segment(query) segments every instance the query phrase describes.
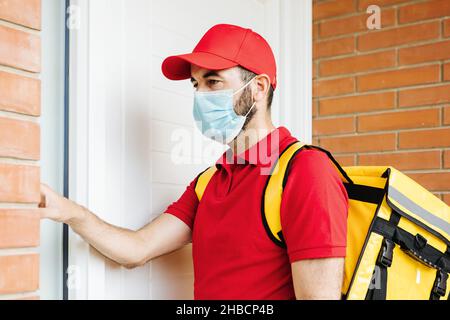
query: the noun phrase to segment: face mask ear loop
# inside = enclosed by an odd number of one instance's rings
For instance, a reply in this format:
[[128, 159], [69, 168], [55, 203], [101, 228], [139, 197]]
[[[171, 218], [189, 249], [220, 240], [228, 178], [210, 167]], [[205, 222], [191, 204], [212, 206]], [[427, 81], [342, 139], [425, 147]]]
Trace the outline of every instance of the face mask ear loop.
[[257, 76], [256, 76], [253, 78], [246, 84], [241, 88], [239, 89], [235, 92], [234, 93], [233, 95], [235, 95], [239, 92], [246, 88]]
[[[234, 95], [248, 86], [257, 76], [256, 76], [253, 78], [245, 85], [240, 89], [233, 94]], [[244, 117], [247, 117], [248, 115], [256, 104], [256, 100], [254, 103], [247, 113]]]
[[246, 118], [251, 111], [254, 107], [256, 104], [256, 100], [254, 103], [247, 113], [244, 117]]

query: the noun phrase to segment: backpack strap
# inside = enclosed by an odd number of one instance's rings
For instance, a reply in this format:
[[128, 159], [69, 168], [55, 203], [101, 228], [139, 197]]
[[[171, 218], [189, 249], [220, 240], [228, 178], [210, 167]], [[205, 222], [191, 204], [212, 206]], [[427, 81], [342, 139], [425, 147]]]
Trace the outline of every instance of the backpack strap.
[[198, 175], [195, 187], [195, 193], [196, 193], [199, 200], [200, 201], [209, 182], [214, 174], [217, 170], [216, 166], [214, 165], [213, 165], [202, 172]]
[[272, 170], [271, 174], [268, 178], [263, 192], [261, 208], [262, 219], [266, 231], [269, 237], [274, 243], [283, 248], [287, 248], [283, 237], [281, 225], [281, 217], [280, 212], [282, 197], [282, 193], [287, 181], [289, 168], [293, 159], [297, 153], [304, 149], [315, 149], [324, 152], [328, 157], [338, 172], [343, 182], [349, 183], [353, 183], [351, 179], [335, 159], [330, 152], [317, 146], [304, 144], [299, 141], [296, 141], [287, 147], [280, 155], [278, 160]]
[[277, 161], [273, 167], [271, 173], [268, 177], [263, 193], [261, 207], [261, 212], [263, 224], [269, 237], [274, 243], [283, 248], [286, 248], [281, 229], [281, 223], [280, 210], [282, 197], [282, 193], [285, 182], [286, 173], [290, 163], [296, 153], [300, 151], [304, 145], [301, 142], [297, 141], [288, 146], [280, 155]]

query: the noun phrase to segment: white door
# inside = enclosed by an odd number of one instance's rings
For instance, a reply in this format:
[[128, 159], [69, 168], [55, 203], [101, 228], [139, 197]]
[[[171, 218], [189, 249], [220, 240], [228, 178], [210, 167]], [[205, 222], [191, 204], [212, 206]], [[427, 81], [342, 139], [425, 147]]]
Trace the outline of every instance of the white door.
[[[249, 27], [263, 35], [271, 43], [278, 61], [282, 58], [279, 75], [280, 88], [276, 94], [273, 113], [276, 124], [286, 125], [300, 138], [310, 142], [311, 95], [310, 48], [311, 1], [283, 0], [96, 0], [72, 0], [73, 28], [71, 35], [70, 107], [71, 111], [70, 172], [70, 198], [84, 205], [108, 222], [128, 228], [138, 229], [163, 212], [167, 205], [178, 198], [192, 179], [222, 153], [223, 148], [217, 148], [203, 157], [201, 150], [195, 147], [197, 141], [207, 143], [194, 128], [192, 116], [192, 89], [189, 81], [176, 82], [165, 79], [161, 72], [161, 63], [167, 55], [190, 52], [203, 34], [215, 23], [229, 23]], [[157, 259], [136, 270], [127, 270], [104, 258], [71, 232], [69, 252], [69, 298], [74, 299], [191, 299], [193, 295], [193, 270], [190, 245], [174, 253]], [[192, 136], [192, 146], [185, 154], [190, 163], [177, 163], [171, 151], [185, 136]], [[304, 77], [296, 77], [296, 72], [303, 73]], [[279, 109], [280, 102], [289, 106]], [[306, 20], [302, 26], [297, 20]]]

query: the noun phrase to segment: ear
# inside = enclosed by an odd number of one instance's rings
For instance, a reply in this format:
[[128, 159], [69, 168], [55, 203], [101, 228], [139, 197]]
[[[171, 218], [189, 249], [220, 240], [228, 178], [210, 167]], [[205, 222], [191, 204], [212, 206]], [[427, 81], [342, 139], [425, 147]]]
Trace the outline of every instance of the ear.
[[255, 79], [256, 92], [254, 94], [254, 98], [256, 102], [264, 101], [266, 100], [270, 85], [270, 77], [266, 74], [259, 74]]

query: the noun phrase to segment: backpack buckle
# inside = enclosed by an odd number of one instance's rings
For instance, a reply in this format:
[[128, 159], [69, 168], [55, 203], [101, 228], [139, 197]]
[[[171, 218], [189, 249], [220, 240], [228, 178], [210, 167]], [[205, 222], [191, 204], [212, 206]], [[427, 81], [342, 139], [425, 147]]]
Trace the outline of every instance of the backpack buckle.
[[417, 234], [416, 235], [414, 240], [414, 244], [417, 249], [420, 250], [424, 249], [427, 244], [427, 239], [422, 236], [423, 235]]
[[390, 240], [385, 238], [386, 239], [383, 239], [382, 247], [378, 258], [377, 261], [378, 264], [383, 266], [385, 267], [389, 267], [392, 265], [393, 255], [393, 250], [395, 246], [394, 242]]
[[432, 291], [432, 293], [440, 297], [445, 296], [447, 290], [446, 285], [448, 277], [448, 274], [445, 272], [441, 270], [439, 270], [438, 269], [436, 278]]

